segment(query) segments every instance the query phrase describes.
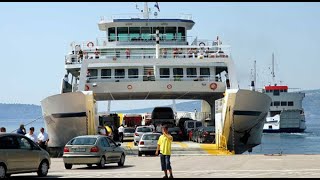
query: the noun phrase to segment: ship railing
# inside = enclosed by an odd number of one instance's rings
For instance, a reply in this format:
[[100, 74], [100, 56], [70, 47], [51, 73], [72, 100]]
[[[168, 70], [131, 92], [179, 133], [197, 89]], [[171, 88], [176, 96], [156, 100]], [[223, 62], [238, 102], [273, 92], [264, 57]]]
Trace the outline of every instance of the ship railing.
[[[109, 59], [114, 61], [119, 59], [123, 59], [138, 60], [148, 58], [154, 59], [156, 56], [155, 48], [126, 48], [124, 47], [120, 49], [98, 49], [97, 52], [98, 55], [96, 55], [96, 49], [91, 49], [83, 50], [83, 55], [81, 59], [78, 51], [74, 51], [65, 56], [65, 64], [72, 64], [81, 63], [83, 59]], [[218, 48], [217, 47], [213, 48], [190, 48], [190, 46], [185, 46], [182, 48], [160, 48], [159, 57], [164, 59], [169, 58], [177, 58], [175, 59], [184, 58], [191, 58], [206, 59], [211, 58], [215, 61], [214, 59], [221, 58], [230, 58], [230, 52], [228, 47], [224, 47], [222, 46]]]
[[[111, 61], [116, 61], [120, 59], [135, 60], [147, 59], [147, 58], [151, 59], [155, 59], [156, 57], [156, 53], [152, 53], [148, 52], [144, 53], [130, 53], [130, 55], [129, 55], [124, 52], [110, 52], [107, 54], [102, 53], [104, 52], [99, 52], [99, 53], [98, 57], [94, 52], [95, 51], [87, 52], [84, 51], [84, 54], [82, 58], [78, 55], [74, 54], [66, 55], [65, 58], [65, 63], [68, 64], [76, 64], [81, 63], [85, 59], [107, 59]], [[179, 52], [175, 53], [171, 51], [171, 52], [164, 53], [160, 53], [158, 58], [165, 59], [173, 58], [174, 59], [188, 58], [207, 59], [211, 59], [214, 61], [219, 58], [227, 58], [231, 57], [226, 52], [222, 51], [199, 51], [183, 52]]]
[[[76, 42], [72, 42], [71, 44], [72, 50], [85, 49], [93, 49], [98, 48], [100, 49], [104, 47], [113, 47], [119, 45], [155, 45], [156, 43], [156, 39], [155, 34], [146, 34], [142, 37], [141, 35], [132, 36], [134, 35], [121, 35], [109, 37], [108, 38], [104, 37], [99, 37], [95, 39], [97, 40], [87, 40]], [[175, 37], [164, 35], [166, 34], [160, 34], [160, 40], [159, 38], [160, 43], [160, 47], [162, 45], [189, 45], [194, 47], [198, 47], [202, 48], [206, 47], [226, 47], [226, 45], [222, 45], [221, 41], [206, 39], [198, 39], [197, 37], [191, 36], [175, 36]]]
[[[303, 92], [303, 89], [301, 88], [289, 88], [288, 87], [287, 92], [294, 92], [298, 93]], [[256, 87], [257, 91], [264, 93], [267, 91], [263, 88], [257, 88]], [[280, 91], [281, 94], [283, 91]]]
[[[156, 44], [156, 40], [155, 36], [151, 35], [149, 35], [144, 37], [134, 36], [136, 37], [125, 35], [121, 36], [115, 36], [108, 38], [103, 37], [99, 38], [96, 39], [96, 43], [94, 43], [98, 46], [106, 46], [125, 45], [154, 45]], [[189, 39], [193, 38], [191, 37], [182, 37], [184, 36], [174, 38], [170, 38], [163, 35], [160, 35], [159, 42], [163, 45], [188, 45]], [[87, 44], [82, 44], [83, 47], [87, 46], [85, 45]]]
[[[87, 76], [87, 83], [102, 82], [122, 82], [143, 81], [200, 81], [204, 83], [207, 82], [222, 82], [225, 81], [217, 76], [211, 75], [206, 76], [202, 75], [203, 76], [191, 75], [183, 76], [173, 75], [173, 77], [172, 77], [168, 75], [115, 75], [113, 76]], [[211, 118], [211, 114], [205, 113], [200, 113], [198, 119], [205, 120], [203, 119]]]
[[[115, 19], [144, 19], [143, 14], [141, 13], [122, 13], [118, 14], [113, 14], [110, 16], [109, 17], [105, 16], [101, 16], [100, 18], [101, 22], [112, 22], [114, 18]], [[180, 13], [179, 15], [174, 17], [172, 16], [156, 15], [158, 16], [149, 16], [149, 19], [181, 19], [192, 20], [192, 14], [190, 13]]]

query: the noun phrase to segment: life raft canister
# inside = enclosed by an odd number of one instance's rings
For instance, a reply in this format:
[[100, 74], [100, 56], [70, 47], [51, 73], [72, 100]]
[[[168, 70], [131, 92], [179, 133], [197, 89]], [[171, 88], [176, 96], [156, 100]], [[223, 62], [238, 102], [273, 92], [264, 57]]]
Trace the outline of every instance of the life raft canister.
[[[94, 47], [94, 43], [92, 42], [88, 42], [87, 44], [87, 48], [88, 47]], [[91, 45], [92, 46], [90, 46], [90, 45]]]
[[210, 85], [210, 89], [215, 90], [217, 88], [217, 84], [215, 83], [211, 83]]
[[199, 45], [200, 47], [201, 45], [205, 46], [205, 43], [204, 42], [200, 42]]

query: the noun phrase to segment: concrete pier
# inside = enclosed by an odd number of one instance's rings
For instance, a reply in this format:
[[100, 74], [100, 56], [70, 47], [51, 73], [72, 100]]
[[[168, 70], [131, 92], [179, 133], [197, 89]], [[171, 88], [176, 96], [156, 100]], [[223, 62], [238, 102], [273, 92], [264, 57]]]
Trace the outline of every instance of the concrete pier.
[[[320, 155], [236, 155], [182, 155], [176, 154], [171, 156], [171, 163], [175, 179], [176, 178], [185, 178], [189, 177], [196, 178], [203, 178], [207, 177], [212, 178], [247, 178], [266, 178], [270, 177], [275, 178], [285, 178], [289, 177], [296, 178], [311, 178], [320, 177], [320, 169], [319, 165], [320, 159]], [[96, 166], [88, 167], [85, 165], [74, 165], [71, 170], [66, 170], [64, 167], [62, 158], [52, 158], [52, 163], [47, 177], [52, 178], [122, 178], [163, 178], [163, 173], [160, 168], [160, 161], [159, 157], [153, 156], [145, 156], [139, 157], [135, 155], [127, 155], [124, 167], [118, 167], [117, 164], [108, 164], [105, 168], [100, 169]], [[36, 173], [28, 173], [24, 174], [20, 174], [12, 175], [13, 178], [26, 177], [32, 178], [37, 176]]]

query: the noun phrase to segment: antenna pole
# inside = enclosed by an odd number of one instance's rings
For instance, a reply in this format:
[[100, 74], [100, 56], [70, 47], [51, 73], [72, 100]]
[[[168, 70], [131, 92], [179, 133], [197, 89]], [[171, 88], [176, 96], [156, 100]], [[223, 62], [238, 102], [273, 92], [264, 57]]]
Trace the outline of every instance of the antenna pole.
[[254, 60], [254, 67], [253, 76], [253, 80], [251, 82], [251, 90], [254, 91], [255, 91], [256, 76], [256, 60]]
[[143, 16], [145, 19], [149, 19], [149, 13], [148, 6], [148, 2], [144, 2], [144, 5]]
[[254, 60], [254, 81], [256, 84], [256, 60]]
[[275, 78], [274, 65], [274, 53], [272, 53], [272, 79], [273, 83], [272, 81], [273, 85], [275, 82]]

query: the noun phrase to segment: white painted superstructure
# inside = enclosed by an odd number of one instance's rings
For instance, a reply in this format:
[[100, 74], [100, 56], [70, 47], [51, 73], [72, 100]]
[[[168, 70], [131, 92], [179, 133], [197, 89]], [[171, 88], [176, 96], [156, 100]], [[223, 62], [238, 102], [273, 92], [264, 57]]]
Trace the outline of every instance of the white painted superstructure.
[[[215, 100], [222, 98], [227, 89], [238, 89], [238, 82], [234, 63], [232, 59], [229, 46], [223, 44], [219, 37], [207, 40], [188, 36], [188, 31], [192, 29], [195, 23], [190, 16], [168, 19], [157, 17], [151, 18], [148, 13], [144, 12], [143, 17], [135, 16], [124, 18], [102, 18], [98, 24], [99, 30], [105, 32], [106, 37], [80, 42], [72, 42], [71, 47], [71, 52], [65, 56], [65, 65], [67, 81], [62, 80], [61, 94], [46, 98], [41, 102], [46, 122], [53, 121], [58, 122], [50, 113], [55, 109], [63, 104], [67, 104], [73, 107], [79, 106], [80, 109], [68, 109], [58, 108], [61, 114], [73, 114], [85, 106], [84, 102], [72, 106], [73, 101], [72, 94], [87, 91], [92, 92], [94, 101], [126, 100], [181, 99], [198, 99], [202, 100], [201, 118], [197, 120], [205, 120], [210, 124], [215, 124], [215, 109]], [[233, 101], [234, 107], [243, 106], [240, 110], [248, 111], [246, 104], [250, 102], [260, 107], [267, 107], [271, 104], [254, 97], [265, 96], [261, 93], [248, 91], [239, 91], [240, 97]], [[49, 141], [49, 147], [60, 147], [63, 141], [59, 140]], [[75, 117], [73, 126], [82, 128], [85, 118], [78, 121]], [[246, 125], [250, 120], [255, 121], [254, 119], [240, 120], [237, 126], [251, 127]], [[47, 123], [48, 132], [60, 134], [59, 131]], [[262, 130], [256, 129], [252, 138], [260, 138]], [[235, 152], [240, 153], [251, 147], [251, 145]], [[64, 135], [64, 139], [72, 138], [74, 132], [69, 135]], [[63, 102], [61, 95], [70, 97], [64, 99], [69, 102]], [[96, 108], [89, 111], [96, 114]], [[245, 102], [237, 101], [241, 97]], [[258, 139], [252, 141], [259, 143]], [[64, 123], [60, 119], [58, 123]], [[149, 7], [144, 9], [148, 11]]]

